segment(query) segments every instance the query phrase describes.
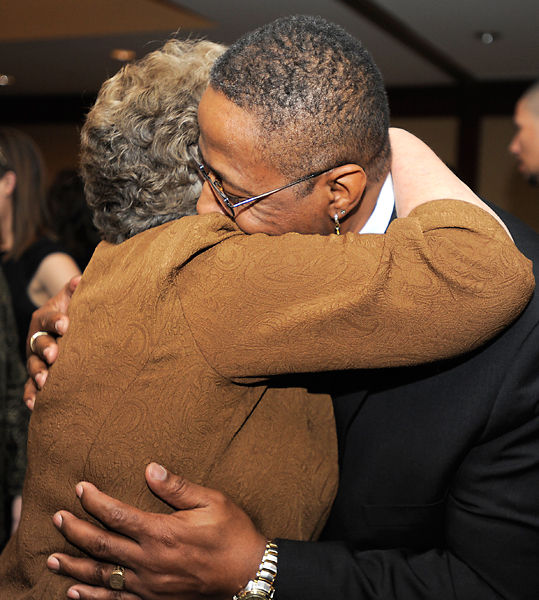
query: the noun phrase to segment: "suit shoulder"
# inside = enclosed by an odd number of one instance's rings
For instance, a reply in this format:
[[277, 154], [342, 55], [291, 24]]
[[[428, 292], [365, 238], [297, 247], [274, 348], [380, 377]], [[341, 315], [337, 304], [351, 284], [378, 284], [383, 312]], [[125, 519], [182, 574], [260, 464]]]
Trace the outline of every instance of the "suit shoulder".
[[522, 253], [534, 262], [535, 277], [539, 280], [539, 274], [536, 269], [539, 262], [539, 234], [532, 228], [517, 217], [495, 205], [489, 204], [494, 211], [500, 216], [506, 225], [514, 239], [516, 245]]

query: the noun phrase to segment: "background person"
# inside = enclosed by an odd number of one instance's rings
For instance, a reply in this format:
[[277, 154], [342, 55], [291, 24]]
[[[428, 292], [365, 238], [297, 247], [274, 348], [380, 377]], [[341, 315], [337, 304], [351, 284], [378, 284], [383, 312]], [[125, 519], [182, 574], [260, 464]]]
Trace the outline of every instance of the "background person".
[[533, 185], [537, 185], [539, 181], [539, 81], [536, 81], [523, 95], [516, 104], [514, 116], [514, 120], [516, 132], [510, 144], [509, 149], [516, 159], [520, 170], [524, 175]]
[[49, 189], [47, 194], [48, 220], [49, 226], [61, 244], [76, 262], [82, 272], [88, 263], [95, 248], [100, 240], [100, 236], [92, 221], [92, 214], [86, 202], [84, 191], [84, 185], [82, 179], [76, 170], [62, 170], [56, 177]]
[[[495, 342], [465, 357], [424, 367], [353, 373], [351, 380], [353, 394], [336, 402], [342, 461], [341, 500], [335, 510], [324, 542], [314, 544], [280, 540], [276, 597], [419, 598], [490, 598], [494, 595], [534, 598], [537, 587], [537, 529], [536, 525], [537, 435], [526, 436], [536, 425], [537, 305], [534, 300], [523, 317]], [[233, 194], [249, 196], [287, 181], [278, 168], [285, 168], [305, 151], [321, 155], [313, 140], [327, 153], [329, 136], [342, 145], [365, 138], [343, 130], [342, 124], [354, 127], [356, 119], [340, 119], [336, 108], [356, 97], [365, 107], [364, 97], [357, 94], [355, 73], [343, 78], [341, 56], [324, 71], [315, 60], [325, 60], [342, 43], [353, 54], [358, 44], [339, 29], [319, 20], [288, 18], [265, 27], [242, 40], [226, 53], [213, 72], [213, 88], [201, 105], [201, 150], [214, 187], [205, 186], [201, 203], [226, 210]], [[129, 596], [149, 598], [194, 598], [213, 593], [231, 596], [237, 576], [229, 567], [238, 550], [253, 556], [250, 572], [245, 562], [244, 578], [254, 577], [261, 553], [259, 545], [249, 550], [252, 530], [235, 521], [219, 495], [152, 467], [146, 472], [151, 489], [180, 511], [171, 516], [143, 513], [96, 491], [89, 483], [77, 487], [83, 507], [113, 530], [109, 535], [61, 510], [54, 522], [70, 541], [96, 555], [97, 561], [54, 555], [48, 565], [96, 586], [106, 586], [115, 563], [126, 564], [126, 584]], [[241, 218], [242, 226], [261, 229], [265, 224], [271, 234], [293, 226], [328, 231], [335, 213], [322, 208], [321, 197], [342, 190], [344, 181], [323, 177], [296, 196], [285, 190], [247, 206]], [[423, 193], [438, 194], [440, 181], [424, 156], [408, 151], [404, 167], [420, 170]], [[364, 114], [363, 125], [384, 132], [387, 104], [371, 103], [378, 112]], [[386, 172], [382, 167], [378, 180], [368, 181], [366, 193], [375, 208], [383, 204], [380, 191]], [[83, 598], [113, 598], [113, 591], [78, 585], [73, 588]], [[517, 226], [515, 230], [527, 251], [536, 249], [537, 241]], [[361, 90], [371, 101], [377, 94], [363, 78]], [[173, 530], [174, 543], [163, 546], [160, 532]], [[244, 89], [246, 98], [258, 95], [259, 103], [240, 105]], [[289, 143], [287, 147], [268, 145], [272, 135]], [[492, 265], [506, 262], [488, 246]], [[308, 105], [303, 120], [298, 118], [297, 107], [306, 100]], [[420, 328], [418, 347], [430, 340], [429, 334]], [[385, 229], [390, 218], [378, 220], [374, 227]], [[258, 151], [268, 160], [248, 162]], [[313, 123], [324, 127], [313, 137]], [[376, 143], [365, 149], [376, 157]], [[513, 461], [515, 451], [524, 461]], [[407, 292], [415, 287], [403, 281]], [[380, 292], [378, 303], [388, 299]]]
[[21, 505], [21, 494], [26, 466], [26, 449], [28, 418], [27, 411], [21, 407], [20, 399], [25, 378], [25, 372], [17, 351], [17, 335], [8, 287], [0, 268], [0, 550], [3, 548], [12, 532], [17, 528], [20, 517]]
[[23, 132], [10, 128], [0, 128], [0, 247], [3, 270], [10, 290], [19, 339], [19, 351], [22, 362], [26, 360], [25, 341], [32, 312], [55, 294], [74, 276], [81, 274], [75, 262], [54, 240], [46, 225], [46, 210], [43, 177], [43, 163], [40, 152], [32, 140]]

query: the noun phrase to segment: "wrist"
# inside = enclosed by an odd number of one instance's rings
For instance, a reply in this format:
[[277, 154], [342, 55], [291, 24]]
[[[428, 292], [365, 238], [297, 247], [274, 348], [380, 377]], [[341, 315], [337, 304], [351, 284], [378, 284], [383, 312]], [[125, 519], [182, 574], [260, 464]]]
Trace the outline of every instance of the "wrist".
[[277, 565], [278, 553], [277, 544], [269, 540], [265, 546], [264, 553], [255, 577], [249, 581], [243, 589], [233, 596], [233, 600], [272, 600], [275, 590], [274, 584], [277, 573]]

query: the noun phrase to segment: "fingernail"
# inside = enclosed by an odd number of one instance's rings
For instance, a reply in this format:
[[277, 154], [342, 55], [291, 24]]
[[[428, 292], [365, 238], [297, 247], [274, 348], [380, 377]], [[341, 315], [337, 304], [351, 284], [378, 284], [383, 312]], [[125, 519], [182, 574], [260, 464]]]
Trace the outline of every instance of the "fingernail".
[[59, 571], [60, 567], [60, 564], [57, 558], [52, 555], [50, 556], [49, 556], [47, 560], [47, 564], [48, 568], [54, 571]]
[[29, 410], [32, 411], [34, 410], [35, 402], [35, 400], [31, 399], [26, 399], [25, 402], [26, 405]]
[[78, 483], [75, 488], [76, 494], [79, 498], [79, 499], [82, 498], [83, 493], [84, 489], [83, 485], [80, 483]]
[[156, 463], [151, 463], [150, 468], [150, 474], [153, 479], [164, 481], [167, 477], [167, 473], [166, 469], [162, 466]]
[[43, 351], [43, 354], [49, 363], [51, 362], [52, 358], [52, 352], [53, 354], [52, 348], [48, 347]]
[[67, 326], [66, 320], [64, 319], [59, 319], [55, 324], [55, 328], [57, 332], [61, 334], [65, 333], [65, 330]]
[[62, 525], [63, 519], [61, 513], [57, 512], [53, 517], [53, 522], [56, 527], [60, 528]]
[[80, 599], [80, 595], [78, 591], [74, 589], [69, 589], [67, 593], [67, 597], [75, 600], [79, 600]]

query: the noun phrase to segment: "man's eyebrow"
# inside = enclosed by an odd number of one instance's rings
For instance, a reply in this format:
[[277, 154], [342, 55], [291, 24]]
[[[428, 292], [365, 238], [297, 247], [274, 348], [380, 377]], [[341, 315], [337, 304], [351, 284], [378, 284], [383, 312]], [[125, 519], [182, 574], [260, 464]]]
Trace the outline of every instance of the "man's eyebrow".
[[[222, 185], [229, 187], [237, 191], [246, 197], [250, 197], [252, 194], [251, 192], [234, 183], [229, 180], [218, 171], [205, 159], [203, 155], [202, 150], [200, 150], [200, 154], [202, 162], [217, 178]], [[233, 195], [238, 195], [236, 194], [230, 194]]]

